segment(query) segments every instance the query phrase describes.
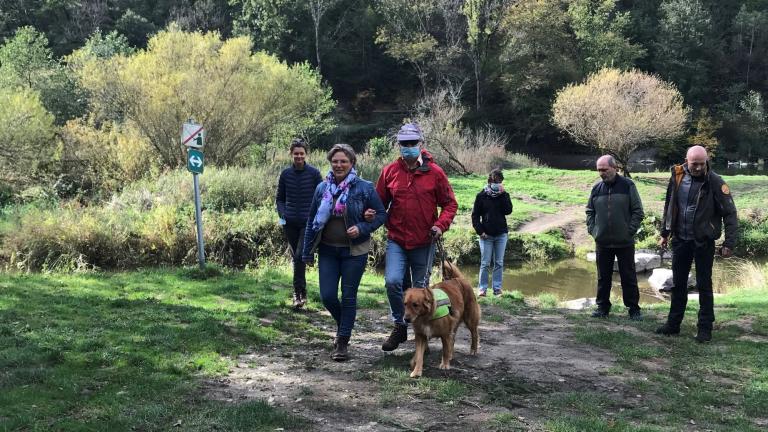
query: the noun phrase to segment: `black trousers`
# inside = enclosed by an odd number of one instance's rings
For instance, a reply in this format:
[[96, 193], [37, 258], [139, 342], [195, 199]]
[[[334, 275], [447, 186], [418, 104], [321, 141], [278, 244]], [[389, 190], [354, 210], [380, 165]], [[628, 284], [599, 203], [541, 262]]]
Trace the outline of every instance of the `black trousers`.
[[631, 314], [640, 310], [639, 303], [639, 290], [634, 259], [635, 251], [634, 245], [622, 248], [612, 248], [596, 245], [596, 263], [598, 276], [596, 302], [599, 309], [608, 313], [611, 307], [610, 296], [613, 272], [614, 257], [617, 259], [622, 289], [623, 301], [625, 306], [629, 309]]
[[288, 243], [292, 255], [293, 267], [293, 285], [295, 294], [306, 294], [306, 276], [305, 278], [306, 265], [302, 259], [302, 254], [304, 237], [306, 225], [302, 224], [294, 224], [288, 223], [283, 226], [285, 236]]
[[714, 240], [697, 245], [696, 242], [679, 240], [673, 238], [671, 244], [673, 255], [672, 259], [673, 281], [670, 310], [668, 317], [668, 324], [673, 328], [679, 328], [683, 319], [687, 304], [688, 296], [687, 286], [689, 271], [695, 261], [696, 283], [699, 295], [698, 327], [711, 330], [714, 319], [714, 302], [712, 282], [712, 269], [714, 260], [715, 246]]

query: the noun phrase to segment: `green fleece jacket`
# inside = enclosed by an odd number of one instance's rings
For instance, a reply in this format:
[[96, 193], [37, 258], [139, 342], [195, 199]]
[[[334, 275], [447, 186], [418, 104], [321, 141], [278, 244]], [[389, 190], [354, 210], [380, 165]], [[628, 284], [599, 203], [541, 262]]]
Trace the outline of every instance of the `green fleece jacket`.
[[586, 213], [586, 222], [588, 231], [598, 245], [605, 247], [613, 247], [618, 248], [632, 246], [635, 241], [634, 237], [638, 230], [644, 216], [641, 200], [635, 184], [630, 180], [617, 174], [613, 182], [609, 183], [601, 181], [594, 185], [587, 204]]

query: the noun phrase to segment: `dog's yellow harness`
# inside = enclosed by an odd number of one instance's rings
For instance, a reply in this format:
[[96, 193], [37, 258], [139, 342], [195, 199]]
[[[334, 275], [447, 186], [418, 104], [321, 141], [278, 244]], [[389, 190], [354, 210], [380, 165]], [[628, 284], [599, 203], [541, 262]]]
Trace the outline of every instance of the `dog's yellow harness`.
[[435, 299], [436, 308], [431, 319], [432, 320], [438, 319], [446, 316], [450, 314], [450, 300], [447, 294], [443, 290], [439, 289], [434, 289], [433, 292]]

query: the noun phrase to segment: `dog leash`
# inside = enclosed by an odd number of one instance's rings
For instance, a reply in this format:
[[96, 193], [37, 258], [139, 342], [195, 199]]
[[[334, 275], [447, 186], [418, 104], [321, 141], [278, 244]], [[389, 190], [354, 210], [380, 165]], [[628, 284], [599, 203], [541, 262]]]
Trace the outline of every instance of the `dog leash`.
[[439, 264], [438, 266], [441, 280], [445, 280], [445, 270], [444, 268], [447, 258], [443, 244], [442, 236], [439, 238], [433, 238], [432, 242], [434, 247], [436, 247], [437, 251], [437, 256], [439, 260]]

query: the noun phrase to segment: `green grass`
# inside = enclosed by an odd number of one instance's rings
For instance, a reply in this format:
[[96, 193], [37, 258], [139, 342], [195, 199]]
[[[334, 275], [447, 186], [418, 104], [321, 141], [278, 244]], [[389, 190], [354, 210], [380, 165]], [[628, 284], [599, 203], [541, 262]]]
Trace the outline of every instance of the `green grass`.
[[[553, 400], [558, 410], [574, 411], [575, 416], [557, 418], [548, 423], [549, 430], [614, 430], [623, 431], [680, 429], [693, 420], [699, 430], [725, 430], [754, 431], [761, 430], [756, 420], [768, 416], [768, 359], [765, 355], [765, 324], [768, 320], [768, 286], [760, 289], [740, 290], [715, 300], [716, 323], [712, 343], [698, 344], [693, 340], [698, 304], [694, 300], [689, 302], [680, 337], [655, 336], [653, 329], [662, 323], [668, 309], [668, 304], [647, 307], [646, 321], [640, 323], [611, 319], [605, 322], [591, 320], [583, 315], [571, 316], [580, 324], [575, 328], [576, 341], [611, 351], [620, 362], [605, 373], [612, 375], [642, 376], [643, 380], [633, 379], [628, 382], [630, 394], [641, 394], [643, 403], [620, 410], [614, 409], [613, 419], [592, 409], [590, 399], [603, 396], [593, 393], [581, 393], [578, 398], [565, 397]], [[638, 331], [612, 326], [613, 322], [635, 327]], [[638, 427], [637, 425], [660, 425], [658, 429]], [[656, 364], [660, 366], [649, 368], [649, 364]]]
[[385, 367], [370, 377], [379, 384], [380, 388], [379, 398], [382, 405], [386, 407], [401, 404], [404, 398], [411, 397], [423, 399], [432, 399], [443, 403], [454, 404], [469, 393], [468, 387], [459, 381], [444, 377], [434, 378], [422, 377], [418, 379], [410, 378], [410, 368], [396, 367]]
[[540, 308], [545, 309], [553, 309], [557, 307], [559, 303], [557, 296], [551, 293], [544, 292], [537, 295], [536, 300], [537, 300], [537, 304]]
[[[229, 404], [207, 400], [199, 388], [200, 378], [226, 375], [236, 355], [268, 342], [278, 342], [295, 333], [309, 339], [323, 336], [305, 317], [289, 311], [286, 292], [289, 282], [287, 272], [225, 273], [204, 280], [197, 271], [177, 270], [160, 270], [119, 274], [51, 275], [0, 275], [0, 407], [0, 430], [170, 430], [181, 418], [186, 429], [205, 430], [220, 427], [226, 430], [272, 430], [278, 427], [292, 429], [303, 427], [304, 422], [258, 401]], [[271, 320], [272, 326], [263, 326], [261, 319]]]

